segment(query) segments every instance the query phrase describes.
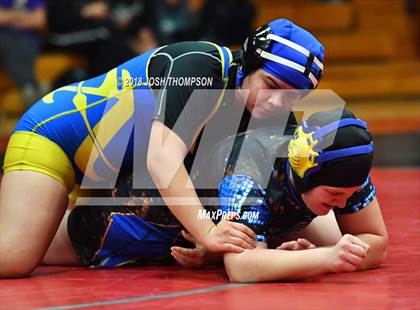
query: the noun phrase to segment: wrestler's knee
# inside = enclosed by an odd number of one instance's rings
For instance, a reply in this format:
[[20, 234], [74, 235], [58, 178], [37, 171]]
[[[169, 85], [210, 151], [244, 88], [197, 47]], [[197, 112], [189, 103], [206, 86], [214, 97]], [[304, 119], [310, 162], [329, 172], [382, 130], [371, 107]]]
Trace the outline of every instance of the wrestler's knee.
[[14, 278], [25, 277], [29, 275], [38, 265], [41, 259], [41, 258], [36, 256], [36, 254], [31, 255], [25, 254], [21, 254], [27, 251], [21, 247], [25, 245], [8, 244], [7, 240], [2, 240], [0, 244], [0, 278]]

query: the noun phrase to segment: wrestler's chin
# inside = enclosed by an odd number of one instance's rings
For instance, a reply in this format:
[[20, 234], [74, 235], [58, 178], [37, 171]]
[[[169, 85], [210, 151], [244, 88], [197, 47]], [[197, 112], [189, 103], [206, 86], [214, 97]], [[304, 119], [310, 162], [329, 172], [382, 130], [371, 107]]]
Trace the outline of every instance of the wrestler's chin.
[[311, 211], [318, 216], [323, 216], [328, 214], [331, 209], [332, 208], [327, 207], [322, 204], [318, 204], [320, 205], [312, 206], [308, 206]]
[[252, 110], [251, 114], [254, 119], [261, 120], [269, 119], [275, 115], [275, 112], [271, 111], [268, 110], [258, 106]]

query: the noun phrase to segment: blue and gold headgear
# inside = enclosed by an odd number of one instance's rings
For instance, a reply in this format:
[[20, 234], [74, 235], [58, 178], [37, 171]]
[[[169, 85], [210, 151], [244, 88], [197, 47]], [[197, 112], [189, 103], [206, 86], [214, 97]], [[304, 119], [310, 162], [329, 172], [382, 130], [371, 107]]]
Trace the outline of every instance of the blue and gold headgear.
[[[315, 117], [310, 118], [296, 129], [293, 139], [290, 141], [288, 149], [288, 172], [292, 175], [296, 190], [301, 193], [320, 185], [325, 185], [335, 187], [351, 187], [363, 184], [369, 173], [372, 164], [374, 148], [371, 136], [367, 130], [367, 124], [360, 119], [356, 119], [350, 111], [344, 110], [343, 115], [341, 119], [324, 124], [314, 124], [314, 120], [321, 115], [322, 122], [335, 116], [342, 111], [338, 110], [315, 113]], [[331, 143], [331, 138], [335, 140]]]

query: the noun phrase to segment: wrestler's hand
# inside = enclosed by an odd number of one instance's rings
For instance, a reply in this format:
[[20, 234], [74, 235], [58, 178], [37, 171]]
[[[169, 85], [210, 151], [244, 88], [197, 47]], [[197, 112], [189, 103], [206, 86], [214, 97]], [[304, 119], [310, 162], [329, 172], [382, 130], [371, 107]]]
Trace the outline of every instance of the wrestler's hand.
[[195, 244], [196, 247], [194, 249], [181, 247], [177, 246], [171, 247], [171, 254], [180, 265], [186, 267], [195, 268], [212, 265], [222, 262], [222, 253], [212, 253], [206, 250], [203, 246], [198, 243], [192, 235], [183, 230], [182, 229], [182, 234], [184, 238], [191, 242]]
[[299, 250], [312, 249], [316, 247], [316, 246], [307, 240], [303, 238], [299, 238], [299, 239], [282, 243], [281, 245], [276, 248], [279, 250], [289, 250], [294, 251]]
[[335, 246], [330, 248], [330, 254], [327, 260], [327, 263], [329, 271], [337, 273], [342, 272], [350, 272], [355, 271], [362, 262], [366, 257], [370, 246], [357, 237], [349, 234], [346, 234], [339, 240]]
[[[245, 249], [252, 249], [256, 247], [255, 239], [256, 235], [250, 228], [243, 224], [233, 222], [223, 219], [216, 225], [212, 227], [205, 237], [203, 242], [203, 246], [208, 250], [212, 252], [232, 252], [241, 253]], [[227, 218], [234, 218], [235, 215], [231, 215]]]

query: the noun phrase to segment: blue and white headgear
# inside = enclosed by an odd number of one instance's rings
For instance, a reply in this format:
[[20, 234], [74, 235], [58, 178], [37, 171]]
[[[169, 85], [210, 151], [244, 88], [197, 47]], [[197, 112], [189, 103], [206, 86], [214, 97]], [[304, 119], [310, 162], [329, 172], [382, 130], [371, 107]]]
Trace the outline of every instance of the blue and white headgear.
[[244, 43], [241, 50], [241, 68], [238, 72], [237, 80], [237, 84], [241, 85], [244, 77], [253, 71], [260, 68], [288, 84], [296, 89], [312, 89], [316, 88], [322, 76], [324, 57], [324, 47], [314, 36], [307, 31], [286, 19], [279, 19], [257, 29]]

